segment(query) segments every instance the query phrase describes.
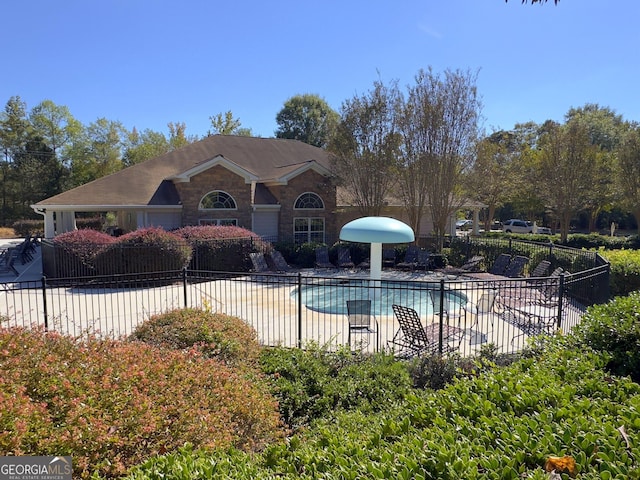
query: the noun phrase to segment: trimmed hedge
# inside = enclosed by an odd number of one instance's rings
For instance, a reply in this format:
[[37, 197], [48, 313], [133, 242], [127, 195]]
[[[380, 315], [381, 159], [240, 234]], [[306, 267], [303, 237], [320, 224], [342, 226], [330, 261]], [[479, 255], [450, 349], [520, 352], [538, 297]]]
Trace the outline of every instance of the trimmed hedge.
[[260, 348], [255, 330], [239, 318], [220, 313], [188, 308], [176, 310], [156, 315], [138, 325], [130, 337], [131, 340], [144, 342], [155, 346], [181, 350], [195, 348], [210, 358], [215, 358], [229, 365], [254, 364], [258, 359]]
[[640, 291], [640, 250], [601, 250], [600, 254], [609, 261], [611, 265], [610, 284], [611, 295], [614, 296], [626, 295], [634, 291]]
[[194, 252], [190, 263], [190, 268], [197, 270], [235, 272], [245, 272], [253, 268], [249, 253], [257, 251], [266, 252], [270, 249], [269, 244], [265, 243], [257, 234], [241, 227], [229, 226], [187, 226], [173, 232], [187, 241], [191, 246]]
[[604, 354], [607, 359], [606, 368], [613, 374], [623, 376], [629, 375], [635, 382], [640, 382], [640, 292], [634, 292], [625, 297], [619, 297], [606, 304], [591, 306], [580, 323], [575, 329], [575, 337], [578, 343]]

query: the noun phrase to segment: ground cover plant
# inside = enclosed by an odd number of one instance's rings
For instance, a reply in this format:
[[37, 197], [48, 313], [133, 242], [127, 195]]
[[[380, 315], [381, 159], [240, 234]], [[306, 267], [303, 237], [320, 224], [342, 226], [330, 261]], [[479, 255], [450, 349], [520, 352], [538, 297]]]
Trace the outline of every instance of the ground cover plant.
[[562, 478], [574, 477], [583, 479], [640, 478], [640, 449], [634, 440], [640, 432], [640, 386], [627, 378], [611, 376], [604, 368], [604, 359], [598, 355], [574, 348], [559, 340], [557, 344], [548, 345], [543, 355], [519, 360], [508, 367], [487, 370], [463, 380], [455, 381], [439, 391], [417, 390], [403, 402], [389, 403], [379, 412], [345, 411], [318, 420], [286, 441], [270, 445], [260, 454], [250, 456], [236, 450], [208, 452], [187, 447], [171, 454], [149, 460], [131, 473], [129, 479], [162, 479], [228, 478], [243, 479], [275, 478], [414, 479], [546, 479], [550, 477], [545, 467], [551, 459], [562, 459], [555, 465], [563, 468]]
[[387, 405], [404, 399], [411, 389], [411, 379], [405, 365], [396, 361], [392, 355], [385, 353], [372, 355], [352, 352], [346, 348], [336, 351], [330, 351], [315, 344], [308, 344], [305, 349], [271, 348], [263, 350], [260, 359], [261, 370], [268, 376], [272, 391], [279, 402], [279, 410], [283, 419], [290, 428], [298, 428], [320, 418], [329, 416], [335, 412], [347, 410], [378, 411]]
[[233, 369], [214, 358], [208, 358], [197, 349], [173, 350], [136, 342], [101, 340], [93, 337], [76, 339], [42, 331], [11, 328], [0, 331], [0, 455], [69, 455], [73, 456], [74, 478], [87, 478], [94, 472], [108, 479], [120, 476], [129, 468], [155, 455], [175, 450], [187, 443], [208, 449], [233, 447], [248, 451], [261, 448], [281, 434], [277, 404], [264, 385], [258, 372]]

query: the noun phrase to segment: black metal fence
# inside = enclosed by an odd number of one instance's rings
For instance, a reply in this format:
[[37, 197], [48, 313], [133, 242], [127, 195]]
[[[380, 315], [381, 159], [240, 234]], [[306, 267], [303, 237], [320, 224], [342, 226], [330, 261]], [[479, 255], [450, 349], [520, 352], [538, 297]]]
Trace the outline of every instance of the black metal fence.
[[[3, 325], [44, 328], [75, 336], [91, 333], [111, 337], [126, 337], [141, 323], [153, 315], [183, 307], [203, 308], [241, 318], [255, 329], [262, 344], [298, 347], [312, 341], [333, 348], [346, 344], [371, 351], [387, 348], [392, 349], [408, 341], [393, 311], [393, 304], [410, 307], [425, 325], [433, 351], [458, 351], [463, 355], [471, 355], [485, 345], [494, 344], [499, 352], [508, 353], [522, 349], [532, 335], [570, 330], [579, 322], [586, 305], [605, 300], [603, 286], [608, 284], [609, 266], [605, 264], [555, 277], [510, 279], [502, 277], [475, 278], [450, 275], [445, 272], [420, 272], [384, 270], [382, 280], [370, 280], [367, 271], [336, 270], [331, 272], [310, 269], [291, 274], [246, 274], [189, 270], [117, 276], [75, 278], [9, 283], [0, 286], [0, 314]], [[355, 320], [346, 309], [349, 300], [370, 300], [371, 315], [366, 317], [367, 325], [362, 324], [362, 315]]]

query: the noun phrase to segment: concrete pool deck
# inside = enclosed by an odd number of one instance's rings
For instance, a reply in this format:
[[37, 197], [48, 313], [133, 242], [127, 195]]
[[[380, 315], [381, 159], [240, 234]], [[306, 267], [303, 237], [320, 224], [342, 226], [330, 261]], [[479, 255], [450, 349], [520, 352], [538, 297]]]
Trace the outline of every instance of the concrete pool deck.
[[[42, 324], [46, 305], [48, 325], [50, 329], [73, 335], [94, 331], [116, 337], [130, 334], [135, 326], [155, 314], [172, 309], [184, 307], [185, 294], [190, 307], [207, 308], [213, 311], [240, 317], [257, 330], [260, 342], [266, 345], [296, 346], [312, 341], [321, 345], [335, 346], [346, 344], [349, 333], [347, 314], [331, 314], [319, 312], [299, 305], [292, 292], [297, 286], [297, 274], [287, 276], [277, 275], [265, 277], [264, 281], [247, 276], [188, 283], [185, 290], [181, 284], [141, 289], [128, 289], [47, 287], [45, 301], [42, 291], [37, 287], [43, 275], [39, 247], [35, 258], [25, 266], [17, 265], [20, 274], [0, 277], [5, 286], [0, 298], [0, 314], [13, 319], [13, 323], [20, 325]], [[465, 333], [458, 346], [463, 355], [475, 354], [483, 345], [493, 343], [501, 353], [513, 351], [512, 339], [518, 337], [518, 343], [525, 344], [527, 336], [521, 329], [505, 321], [499, 310], [474, 316], [467, 313], [450, 315], [448, 322], [463, 329]], [[381, 279], [400, 282], [449, 280], [446, 287], [463, 292], [471, 305], [477, 304], [481, 295], [486, 289], [481, 282], [468, 279], [457, 279], [441, 274], [383, 269]], [[299, 272], [307, 280], [330, 281], [369, 280], [369, 270], [342, 270], [306, 269]], [[399, 327], [393, 314], [376, 315], [380, 347], [386, 349]], [[367, 340], [366, 350], [373, 350], [376, 342], [369, 336], [356, 335], [355, 339]], [[33, 281], [31, 288], [11, 289], [12, 282]], [[421, 319], [426, 325], [439, 321], [439, 315], [425, 315]], [[468, 330], [474, 322], [473, 331]]]

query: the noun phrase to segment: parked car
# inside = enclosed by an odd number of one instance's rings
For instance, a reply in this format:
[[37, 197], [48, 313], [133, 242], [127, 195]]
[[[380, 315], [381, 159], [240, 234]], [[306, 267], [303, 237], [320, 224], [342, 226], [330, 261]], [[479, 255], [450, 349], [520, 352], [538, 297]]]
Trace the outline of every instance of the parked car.
[[533, 223], [529, 222], [519, 219], [511, 219], [503, 222], [502, 231], [508, 233], [533, 233]]
[[[534, 226], [533, 222], [521, 220], [522, 219], [511, 219], [503, 223], [502, 227], [502, 231], [508, 233], [534, 233]], [[536, 233], [541, 234], [552, 234], [550, 227], [539, 226], [535, 225]]]
[[472, 227], [473, 223], [473, 221], [468, 219], [464, 219], [456, 221], [456, 229], [467, 229]]

